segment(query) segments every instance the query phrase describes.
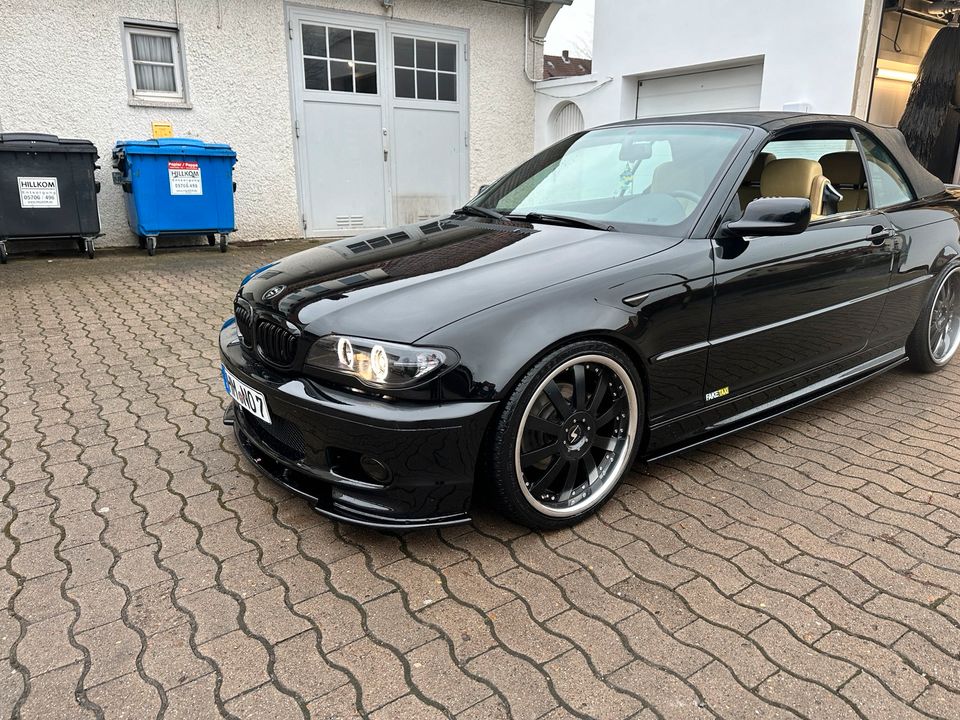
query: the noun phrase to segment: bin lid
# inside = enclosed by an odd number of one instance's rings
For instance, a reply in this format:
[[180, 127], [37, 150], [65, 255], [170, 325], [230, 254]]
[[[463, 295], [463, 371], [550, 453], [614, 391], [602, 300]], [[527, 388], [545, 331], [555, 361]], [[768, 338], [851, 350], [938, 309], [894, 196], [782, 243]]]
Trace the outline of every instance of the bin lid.
[[39, 133], [9, 132], [0, 134], [0, 151], [63, 152], [89, 153], [96, 154], [97, 150], [91, 141], [82, 139], [74, 139], [60, 138], [56, 135]]
[[236, 153], [229, 145], [222, 143], [209, 143], [196, 138], [172, 137], [141, 140], [118, 140], [115, 145], [114, 152], [122, 151], [128, 154], [157, 155], [195, 155], [236, 157]]

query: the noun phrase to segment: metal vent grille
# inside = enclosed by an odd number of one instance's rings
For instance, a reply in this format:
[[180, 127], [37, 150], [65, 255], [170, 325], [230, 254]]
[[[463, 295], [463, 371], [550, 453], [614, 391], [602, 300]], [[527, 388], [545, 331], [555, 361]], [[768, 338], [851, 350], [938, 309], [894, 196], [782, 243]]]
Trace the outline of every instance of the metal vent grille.
[[238, 329], [241, 335], [242, 339], [244, 345], [251, 346], [253, 338], [252, 314], [250, 309], [238, 303], [235, 306], [235, 317]]
[[280, 365], [290, 365], [294, 360], [296, 356], [298, 337], [278, 324], [260, 318], [256, 324], [257, 345], [262, 356], [273, 363]]
[[377, 236], [368, 240], [360, 240], [347, 245], [348, 249], [355, 254], [366, 252], [372, 249], [383, 247], [410, 239], [410, 236], [405, 232], [396, 232], [381, 236]]
[[338, 228], [362, 228], [364, 224], [364, 217], [357, 215], [344, 215], [340, 216], [336, 216], [335, 220]]

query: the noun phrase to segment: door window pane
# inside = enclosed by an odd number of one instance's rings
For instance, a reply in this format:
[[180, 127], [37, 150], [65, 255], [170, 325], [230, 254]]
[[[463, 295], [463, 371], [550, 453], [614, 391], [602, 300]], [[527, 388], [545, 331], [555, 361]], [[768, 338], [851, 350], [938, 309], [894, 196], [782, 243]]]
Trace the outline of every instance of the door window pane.
[[326, 27], [317, 25], [304, 24], [301, 29], [303, 48], [303, 54], [307, 56], [320, 57], [327, 57]]
[[354, 31], [354, 60], [364, 62], [376, 62], [376, 51], [375, 34], [371, 32]]
[[329, 28], [329, 35], [330, 57], [343, 59], [352, 60], [352, 45], [351, 38], [352, 34], [350, 30], [337, 28]]
[[436, 73], [421, 71], [417, 71], [417, 97], [420, 99], [427, 99], [432, 100], [436, 99]]
[[394, 39], [394, 62], [396, 66], [414, 68], [414, 39], [398, 37]]
[[354, 92], [353, 75], [353, 69], [350, 62], [333, 60], [330, 63], [330, 86], [333, 91]]
[[439, 100], [453, 102], [457, 101], [457, 45], [453, 43], [444, 43], [431, 40], [400, 37], [394, 37], [395, 95], [399, 98], [413, 98], [423, 100]]
[[882, 208], [911, 201], [914, 197], [911, 187], [894, 160], [884, 147], [879, 144], [871, 137], [863, 133], [856, 131], [864, 150], [868, 176], [868, 190], [874, 208]]
[[396, 96], [403, 98], [416, 98], [415, 79], [414, 70], [403, 68], [396, 68], [395, 71]]
[[456, 72], [456, 45], [449, 43], [438, 43], [437, 48], [437, 53], [438, 69], [442, 71]]
[[438, 99], [446, 101], [456, 101], [456, 75], [451, 73], [439, 73], [438, 78]]
[[304, 58], [304, 63], [305, 85], [307, 89], [316, 90], [329, 90], [327, 60], [308, 58]]
[[436, 43], [418, 39], [416, 42], [416, 67], [419, 69], [436, 69]]
[[372, 64], [362, 63], [357, 62], [355, 66], [356, 88], [356, 93], [377, 94], [377, 79], [376, 66]]

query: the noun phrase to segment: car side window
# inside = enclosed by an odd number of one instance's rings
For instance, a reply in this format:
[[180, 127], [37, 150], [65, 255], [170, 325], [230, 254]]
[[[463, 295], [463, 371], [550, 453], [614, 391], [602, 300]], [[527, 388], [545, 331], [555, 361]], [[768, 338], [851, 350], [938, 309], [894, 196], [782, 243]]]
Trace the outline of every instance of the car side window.
[[900, 204], [915, 199], [911, 187], [889, 152], [869, 135], [856, 131], [864, 152], [868, 175], [868, 187], [872, 202], [874, 208], [881, 208]]

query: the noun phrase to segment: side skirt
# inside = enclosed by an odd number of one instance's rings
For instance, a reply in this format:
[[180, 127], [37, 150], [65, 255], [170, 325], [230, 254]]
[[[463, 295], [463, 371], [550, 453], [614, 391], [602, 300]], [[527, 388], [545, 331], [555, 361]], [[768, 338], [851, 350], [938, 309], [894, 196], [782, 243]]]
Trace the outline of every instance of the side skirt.
[[748, 428], [826, 398], [874, 378], [906, 362], [907, 358], [904, 347], [845, 371], [734, 416], [708, 427], [691, 441], [654, 450], [651, 454], [642, 456], [643, 462], [653, 462], [705, 444]]

